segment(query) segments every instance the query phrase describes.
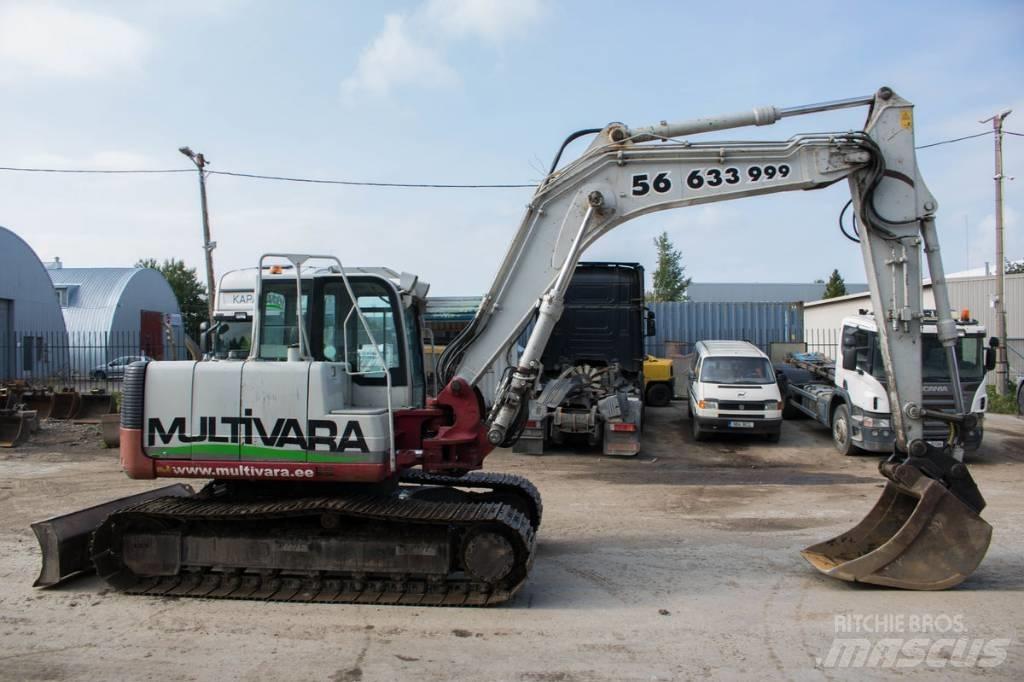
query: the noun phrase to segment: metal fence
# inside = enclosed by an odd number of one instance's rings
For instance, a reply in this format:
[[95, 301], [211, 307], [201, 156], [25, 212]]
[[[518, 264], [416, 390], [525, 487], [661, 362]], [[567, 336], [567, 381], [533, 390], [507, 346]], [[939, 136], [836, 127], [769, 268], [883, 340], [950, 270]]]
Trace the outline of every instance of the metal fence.
[[111, 391], [119, 390], [125, 367], [132, 362], [142, 358], [163, 359], [180, 359], [184, 350], [173, 338], [157, 338], [153, 335], [130, 332], [93, 333], [29, 332], [14, 332], [0, 339], [0, 366], [3, 370], [0, 380], [4, 382], [21, 381], [36, 387], [73, 388], [83, 392], [98, 388]]

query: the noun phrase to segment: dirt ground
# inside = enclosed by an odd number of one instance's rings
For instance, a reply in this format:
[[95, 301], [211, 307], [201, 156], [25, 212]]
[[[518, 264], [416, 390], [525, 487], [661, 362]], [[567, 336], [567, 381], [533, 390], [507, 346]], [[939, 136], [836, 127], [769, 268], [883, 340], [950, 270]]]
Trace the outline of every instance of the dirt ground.
[[[799, 549], [849, 528], [867, 512], [882, 489], [875, 456], [841, 457], [832, 449], [828, 432], [807, 421], [786, 421], [781, 444], [722, 438], [698, 445], [691, 440], [682, 402], [649, 413], [643, 454], [627, 460], [568, 452], [532, 457], [499, 450], [488, 459], [488, 469], [528, 475], [544, 495], [545, 513], [534, 571], [512, 604], [494, 608], [431, 608], [360, 605], [316, 605], [122, 596], [110, 591], [93, 575], [50, 590], [32, 589], [40, 557], [29, 523], [153, 486], [150, 482], [130, 481], [119, 472], [116, 451], [102, 449], [95, 427], [50, 425], [26, 446], [0, 454], [0, 679], [318, 680], [453, 679], [534, 681], [715, 678], [738, 679], [868, 679], [936, 673], [1024, 679], [1021, 609], [1024, 605], [1024, 419], [990, 415], [982, 451], [971, 458], [973, 473], [989, 505], [983, 516], [995, 527], [992, 545], [980, 569], [963, 585], [945, 592], [909, 592], [847, 584], [820, 575], [801, 559]], [[851, 638], [871, 648], [873, 656], [842, 660], [833, 649]]]

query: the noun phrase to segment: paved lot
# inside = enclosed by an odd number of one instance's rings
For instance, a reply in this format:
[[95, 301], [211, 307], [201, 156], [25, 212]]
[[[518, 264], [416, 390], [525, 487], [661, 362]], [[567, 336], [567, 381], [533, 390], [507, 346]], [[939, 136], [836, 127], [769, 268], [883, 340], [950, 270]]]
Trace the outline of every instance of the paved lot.
[[[827, 432], [808, 422], [786, 422], [780, 445], [728, 438], [692, 444], [680, 404], [650, 412], [644, 451], [637, 459], [619, 460], [568, 452], [536, 458], [498, 451], [488, 459], [489, 468], [525, 474], [541, 488], [546, 512], [531, 580], [511, 605], [487, 610], [263, 603], [120, 596], [92, 576], [46, 592], [31, 589], [40, 558], [28, 523], [152, 486], [120, 475], [115, 452], [102, 449], [91, 427], [53, 427], [28, 446], [0, 454], [0, 679], [376, 680], [380, 679], [567, 680], [673, 679], [710, 676], [733, 679], [857, 679], [942, 673], [1024, 680], [1024, 648], [1021, 644], [1024, 600], [1024, 421], [1013, 417], [989, 417], [985, 445], [971, 468], [990, 504], [984, 516], [996, 528], [992, 546], [977, 574], [957, 589], [938, 593], [914, 593], [845, 584], [822, 577], [801, 560], [798, 549], [849, 528], [870, 508], [882, 488], [874, 456], [842, 458], [832, 450]], [[925, 638], [916, 660], [913, 643], [887, 665], [884, 655], [870, 667], [834, 667], [828, 657], [836, 637], [863, 639], [877, 651], [892, 639]], [[973, 656], [995, 668], [957, 666], [973, 647], [989, 647]], [[922, 663], [925, 651], [941, 637], [951, 641]]]

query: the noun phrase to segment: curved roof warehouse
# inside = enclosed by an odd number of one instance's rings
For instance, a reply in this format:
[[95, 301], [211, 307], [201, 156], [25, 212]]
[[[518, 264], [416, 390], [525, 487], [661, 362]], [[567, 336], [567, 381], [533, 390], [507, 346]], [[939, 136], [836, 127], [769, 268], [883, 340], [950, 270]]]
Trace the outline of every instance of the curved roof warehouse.
[[155, 359], [179, 359], [184, 357], [185, 349], [181, 315], [177, 300], [169, 284], [159, 271], [143, 268], [65, 268], [58, 260], [48, 266], [48, 272], [63, 314], [70, 341], [72, 369], [79, 374], [91, 374], [101, 365], [122, 356], [145, 355]]
[[67, 369], [68, 361], [66, 346], [65, 323], [46, 270], [31, 247], [15, 233], [0, 226], [0, 379], [43, 379], [59, 375]]

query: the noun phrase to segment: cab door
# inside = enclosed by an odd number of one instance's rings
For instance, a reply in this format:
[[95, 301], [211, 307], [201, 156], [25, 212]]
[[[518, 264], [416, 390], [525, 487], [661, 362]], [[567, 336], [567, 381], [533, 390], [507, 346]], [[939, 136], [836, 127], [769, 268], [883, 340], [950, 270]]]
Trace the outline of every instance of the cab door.
[[242, 364], [240, 406], [240, 459], [252, 461], [305, 461], [310, 360], [288, 360], [288, 350], [299, 345], [299, 323], [306, 324], [308, 291], [305, 282], [301, 296], [297, 297], [295, 280], [265, 280], [258, 303], [260, 307], [257, 354]]

